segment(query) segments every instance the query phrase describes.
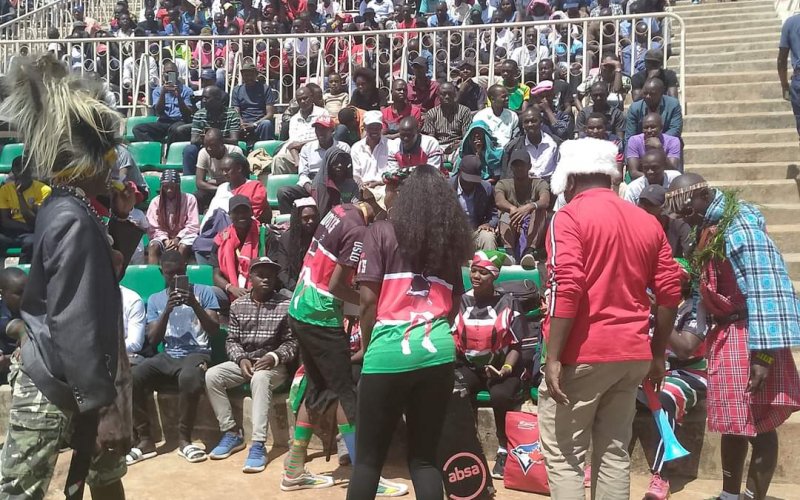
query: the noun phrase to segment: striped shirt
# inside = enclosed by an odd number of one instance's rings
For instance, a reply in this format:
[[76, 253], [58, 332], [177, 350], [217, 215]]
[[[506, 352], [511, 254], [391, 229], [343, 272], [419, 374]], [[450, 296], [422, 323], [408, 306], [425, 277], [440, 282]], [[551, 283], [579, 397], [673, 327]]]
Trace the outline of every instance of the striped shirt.
[[445, 116], [440, 105], [431, 109], [424, 114], [422, 132], [437, 139], [443, 148], [451, 145], [458, 146], [459, 143], [466, 134], [472, 121], [472, 117], [470, 109], [463, 105], [458, 104], [455, 113], [449, 116]]
[[223, 138], [230, 138], [234, 131], [238, 132], [241, 126], [240, 118], [235, 109], [231, 107], [227, 107], [221, 116], [217, 119], [210, 119], [207, 115], [207, 109], [204, 108], [199, 110], [194, 114], [191, 131], [192, 135], [202, 135], [210, 128], [214, 128], [218, 129], [222, 132]]
[[275, 292], [270, 299], [263, 303], [256, 302], [250, 293], [234, 301], [230, 307], [230, 319], [226, 341], [226, 352], [230, 360], [238, 363], [243, 359], [257, 360], [269, 352], [275, 352], [281, 364], [289, 363], [296, 358], [298, 349], [297, 342], [288, 324], [288, 309], [290, 301], [290, 297], [279, 292]]

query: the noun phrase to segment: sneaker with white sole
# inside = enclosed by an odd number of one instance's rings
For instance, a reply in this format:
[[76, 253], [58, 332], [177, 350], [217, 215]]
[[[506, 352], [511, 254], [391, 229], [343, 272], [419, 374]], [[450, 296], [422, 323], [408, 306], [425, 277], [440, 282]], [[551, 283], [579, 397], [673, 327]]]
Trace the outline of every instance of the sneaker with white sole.
[[341, 435], [337, 435], [337, 453], [339, 465], [343, 466], [350, 465], [351, 463], [349, 452], [343, 439]]
[[315, 489], [332, 487], [334, 484], [334, 479], [329, 476], [314, 474], [306, 470], [304, 470], [302, 474], [295, 478], [289, 478], [285, 472], [282, 476], [280, 488], [284, 491], [294, 491], [304, 489]]
[[376, 493], [376, 497], [398, 497], [408, 494], [408, 486], [402, 484], [389, 481], [381, 477], [379, 483]]
[[266, 468], [267, 462], [266, 448], [263, 442], [253, 442], [250, 447], [246, 461], [242, 472], [249, 473], [256, 473], [261, 472]]
[[504, 476], [504, 470], [508, 454], [502, 452], [498, 452], [495, 460], [495, 464], [491, 472], [491, 476], [495, 479], [503, 480]]
[[211, 452], [208, 456], [213, 460], [218, 460], [225, 459], [231, 456], [233, 454], [246, 448], [242, 435], [238, 432], [229, 432], [224, 433], [219, 443]]
[[670, 493], [670, 487], [669, 482], [660, 476], [660, 474], [653, 474], [650, 481], [648, 489], [644, 496], [644, 500], [668, 500]]

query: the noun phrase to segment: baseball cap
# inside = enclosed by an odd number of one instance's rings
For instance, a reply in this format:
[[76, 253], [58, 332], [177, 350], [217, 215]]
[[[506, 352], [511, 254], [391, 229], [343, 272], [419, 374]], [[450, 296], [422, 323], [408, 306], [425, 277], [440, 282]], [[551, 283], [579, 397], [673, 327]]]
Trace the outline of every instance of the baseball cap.
[[416, 65], [421, 66], [427, 68], [428, 64], [427, 65], [427, 60], [423, 57], [421, 56], [416, 58], [411, 62], [411, 66], [415, 66]]
[[666, 191], [664, 187], [660, 185], [655, 184], [651, 184], [644, 188], [639, 197], [639, 200], [646, 200], [652, 204], [656, 206], [663, 206], [665, 199]]
[[376, 11], [372, 8], [369, 7], [364, 10], [364, 16], [366, 16], [368, 14], [376, 14]]
[[212, 69], [208, 68], [210, 69], [203, 69], [201, 73], [200, 78], [206, 80], [216, 80], [216, 72]]
[[663, 62], [664, 55], [662, 50], [658, 49], [651, 49], [646, 52], [645, 57], [644, 56], [645, 61]]
[[242, 71], [255, 71], [256, 69], [256, 65], [252, 62], [248, 60], [248, 61], [242, 63], [241, 70]]
[[250, 261], [250, 270], [251, 270], [258, 266], [269, 266], [278, 271], [281, 269], [281, 266], [266, 256], [263, 256], [256, 259]]
[[229, 212], [233, 212], [233, 210], [241, 206], [247, 206], [248, 208], [252, 208], [251, 202], [246, 196], [242, 195], [235, 195], [230, 199], [229, 204]]
[[482, 183], [481, 170], [481, 163], [479, 158], [474, 155], [467, 155], [462, 158], [462, 161], [459, 167], [459, 177], [465, 181], [475, 183]]
[[529, 153], [525, 150], [519, 149], [515, 149], [511, 155], [509, 164], [513, 165], [515, 161], [516, 162], [522, 162], [529, 167], [531, 165], [531, 161]]
[[376, 124], [382, 124], [382, 115], [380, 111], [372, 110], [374, 111], [367, 111], [364, 115], [363, 122], [365, 126]]
[[468, 66], [474, 68], [475, 68], [475, 62], [473, 58], [465, 58], [463, 59], [458, 61], [455, 65], [456, 68], [461, 69]]
[[333, 120], [329, 114], [322, 115], [314, 122], [312, 126], [321, 126], [327, 128], [334, 128], [335, 124]]
[[232, 3], [228, 2], [227, 2], [223, 5], [223, 9], [224, 11], [229, 9], [230, 8], [234, 8], [234, 6]]

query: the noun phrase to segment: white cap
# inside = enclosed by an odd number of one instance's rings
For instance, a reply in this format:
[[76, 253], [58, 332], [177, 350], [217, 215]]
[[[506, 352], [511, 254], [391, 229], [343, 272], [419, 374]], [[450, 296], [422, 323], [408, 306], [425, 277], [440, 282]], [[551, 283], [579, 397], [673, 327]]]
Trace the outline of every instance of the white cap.
[[371, 111], [364, 112], [364, 116], [363, 121], [365, 127], [372, 124], [382, 124], [382, 115], [380, 111], [373, 110]]
[[616, 159], [618, 148], [612, 142], [594, 138], [585, 138], [565, 141], [559, 148], [560, 157], [557, 166], [550, 183], [552, 192], [556, 195], [562, 194], [565, 190], [569, 175], [578, 175], [601, 174], [606, 175], [614, 179], [619, 177]]

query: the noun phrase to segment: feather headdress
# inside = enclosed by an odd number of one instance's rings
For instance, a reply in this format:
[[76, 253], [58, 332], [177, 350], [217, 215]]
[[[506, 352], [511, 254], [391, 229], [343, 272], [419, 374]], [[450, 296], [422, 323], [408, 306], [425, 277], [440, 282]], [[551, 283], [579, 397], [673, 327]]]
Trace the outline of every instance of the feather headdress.
[[31, 168], [35, 177], [58, 184], [68, 184], [78, 178], [89, 178], [111, 171], [116, 158], [115, 147], [119, 142], [120, 116], [102, 101], [104, 90], [101, 81], [70, 73], [51, 53], [35, 58], [15, 57], [6, 79], [6, 97], [0, 106], [0, 116], [17, 130], [26, 148], [26, 168]]

